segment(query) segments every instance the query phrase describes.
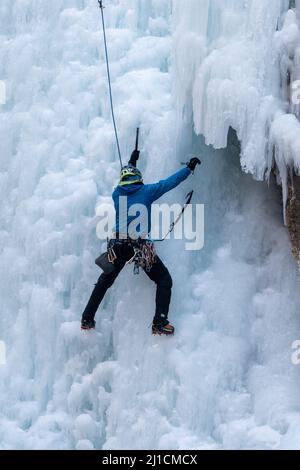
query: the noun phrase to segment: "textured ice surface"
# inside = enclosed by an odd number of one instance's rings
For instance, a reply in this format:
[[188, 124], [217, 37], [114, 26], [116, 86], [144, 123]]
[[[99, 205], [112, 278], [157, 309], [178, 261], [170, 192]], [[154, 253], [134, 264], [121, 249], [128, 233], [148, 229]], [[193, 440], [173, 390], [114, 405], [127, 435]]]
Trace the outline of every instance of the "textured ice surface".
[[[193, 186], [197, 203], [206, 203], [206, 244], [203, 252], [188, 254], [179, 241], [167, 243], [158, 248], [174, 277], [174, 294], [171, 317], [178, 331], [174, 339], [152, 338], [148, 329], [154, 310], [154, 288], [145, 276], [133, 280], [131, 269], [121, 275], [98, 315], [97, 331], [88, 335], [80, 331], [80, 315], [99, 273], [93, 261], [102, 247], [95, 235], [95, 206], [108, 198], [119, 171], [110, 117], [99, 12], [95, 0], [2, 0], [0, 6], [0, 79], [7, 81], [7, 104], [0, 109], [0, 339], [7, 343], [7, 365], [0, 368], [0, 449], [4, 449], [225, 448], [245, 449], [300, 448], [299, 369], [291, 364], [292, 342], [299, 338], [299, 284], [286, 230], [282, 227], [280, 192], [272, 182], [270, 188], [241, 173], [237, 148], [231, 143], [226, 150], [213, 150], [192, 134], [192, 108], [196, 130], [216, 147], [226, 147], [228, 126], [234, 126], [242, 143], [242, 165], [260, 178], [266, 169], [266, 134], [273, 117], [278, 116], [271, 129], [280, 160], [294, 158], [298, 122], [285, 112], [279, 72], [281, 58], [284, 64], [286, 49], [280, 54], [280, 47], [295, 49], [297, 21], [291, 12], [284, 18], [287, 2], [186, 0], [184, 9], [181, 2], [164, 0], [107, 0], [106, 19], [117, 118], [123, 152], [128, 156], [133, 146], [135, 127], [142, 124], [142, 166], [147, 181], [154, 181], [172, 171], [192, 152], [201, 152], [204, 163], [200, 171], [169, 199], [179, 203]], [[285, 151], [289, 141], [295, 148], [290, 154]]]
[[189, 8], [183, 8], [176, 2], [174, 17], [176, 43], [174, 49], [177, 82], [175, 92], [179, 104], [186, 114], [193, 112], [194, 125], [196, 133], [205, 135], [206, 144], [211, 144], [216, 148], [225, 148], [227, 144], [227, 134], [230, 126], [235, 129], [242, 144], [242, 154], [241, 163], [244, 170], [251, 173], [258, 179], [262, 179], [269, 174], [275, 158], [286, 199], [286, 165], [299, 171], [300, 160], [299, 153], [300, 123], [292, 114], [299, 114], [300, 102], [292, 104], [293, 92], [291, 84], [300, 79], [300, 64], [299, 2], [296, 2], [297, 9], [287, 11], [290, 2], [283, 0], [253, 0], [245, 2], [238, 0], [204, 0], [200, 2], [188, 0]]

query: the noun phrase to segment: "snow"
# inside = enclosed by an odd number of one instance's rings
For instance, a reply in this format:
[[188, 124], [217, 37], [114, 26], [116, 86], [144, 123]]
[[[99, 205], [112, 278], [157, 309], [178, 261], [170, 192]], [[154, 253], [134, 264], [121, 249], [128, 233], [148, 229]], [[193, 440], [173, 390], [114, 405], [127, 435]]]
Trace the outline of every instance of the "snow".
[[[105, 11], [116, 114], [123, 154], [127, 156], [133, 148], [136, 125], [141, 125], [142, 167], [146, 181], [155, 181], [176, 169], [190, 154], [202, 154], [202, 169], [166, 200], [182, 202], [187, 191], [195, 188], [195, 201], [205, 204], [205, 248], [193, 254], [184, 250], [184, 242], [172, 241], [157, 247], [173, 275], [175, 288], [170, 317], [178, 332], [174, 338], [151, 337], [149, 328], [154, 308], [154, 288], [145, 276], [133, 279], [130, 268], [120, 276], [97, 315], [97, 331], [89, 333], [80, 332], [80, 316], [99, 273], [94, 263], [102, 245], [96, 237], [96, 207], [107, 201], [118, 178], [119, 168], [110, 115], [99, 10], [94, 0], [56, 0], [46, 3], [39, 0], [2, 0], [0, 7], [0, 79], [7, 83], [7, 103], [0, 108], [0, 294], [1, 298], [0, 339], [6, 342], [7, 364], [0, 367], [0, 449], [300, 449], [299, 370], [291, 361], [293, 343], [299, 338], [299, 280], [286, 229], [282, 226], [280, 191], [270, 175], [273, 153], [283, 182], [287, 179], [287, 166], [299, 168], [299, 125], [284, 76], [289, 68], [295, 79], [299, 78], [299, 10], [288, 10], [288, 1], [186, 0], [184, 9], [178, 0], [108, 0]], [[236, 130], [242, 149], [241, 163], [236, 142], [227, 134], [230, 126]], [[269, 186], [251, 178], [261, 179], [270, 176]]]

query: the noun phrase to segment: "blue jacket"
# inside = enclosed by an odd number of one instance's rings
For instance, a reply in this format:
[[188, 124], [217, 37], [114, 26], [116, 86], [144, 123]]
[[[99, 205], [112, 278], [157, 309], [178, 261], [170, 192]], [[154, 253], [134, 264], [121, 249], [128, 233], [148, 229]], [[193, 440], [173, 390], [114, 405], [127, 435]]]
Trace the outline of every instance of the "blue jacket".
[[[143, 222], [143, 227], [137, 227], [136, 231], [141, 234], [145, 235], [151, 232], [151, 205], [162, 196], [166, 193], [175, 188], [181, 183], [188, 178], [191, 173], [191, 171], [187, 166], [168, 178], [155, 184], [119, 186], [115, 189], [112, 195], [116, 212], [116, 223], [115, 232], [122, 234], [128, 234], [128, 225], [140, 215], [138, 214], [128, 216], [131, 207], [136, 204], [142, 204], [147, 210], [147, 220]], [[127, 196], [127, 208], [124, 203], [126, 199], [120, 200], [121, 196]]]

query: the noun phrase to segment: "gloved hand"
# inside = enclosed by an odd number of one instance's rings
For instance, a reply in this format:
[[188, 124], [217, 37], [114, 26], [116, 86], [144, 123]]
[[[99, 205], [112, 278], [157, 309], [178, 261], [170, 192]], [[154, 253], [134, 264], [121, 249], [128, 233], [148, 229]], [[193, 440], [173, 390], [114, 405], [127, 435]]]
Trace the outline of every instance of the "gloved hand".
[[129, 163], [129, 165], [131, 165], [135, 167], [136, 167], [137, 163], [137, 162], [139, 159], [140, 155], [140, 151], [136, 150], [135, 149], [132, 153]]
[[187, 164], [188, 168], [192, 171], [194, 172], [196, 168], [197, 165], [201, 165], [201, 162], [199, 158], [192, 158]]

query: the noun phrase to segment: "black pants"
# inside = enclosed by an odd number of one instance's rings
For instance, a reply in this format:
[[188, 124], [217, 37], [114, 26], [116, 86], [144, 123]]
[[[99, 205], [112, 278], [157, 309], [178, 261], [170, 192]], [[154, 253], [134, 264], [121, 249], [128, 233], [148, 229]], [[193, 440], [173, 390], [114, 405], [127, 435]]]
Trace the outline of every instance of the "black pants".
[[[112, 268], [111, 272], [102, 274], [99, 279], [93, 291], [83, 315], [83, 320], [94, 320], [97, 311], [107, 291], [114, 283], [114, 282], [126, 264], [134, 255], [134, 249], [125, 243], [120, 245], [116, 245], [114, 248], [117, 258]], [[156, 303], [156, 310], [154, 319], [154, 323], [159, 324], [167, 324], [170, 303], [171, 299], [172, 279], [168, 270], [158, 256], [157, 259], [150, 272], [145, 271], [148, 277], [157, 284]]]

